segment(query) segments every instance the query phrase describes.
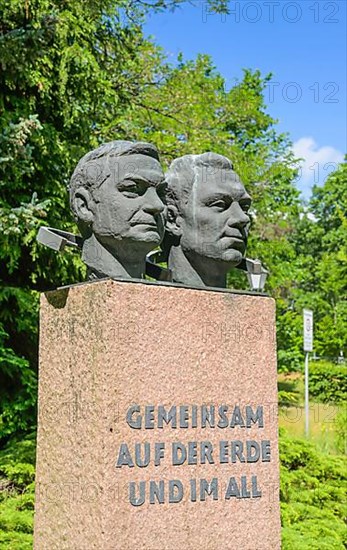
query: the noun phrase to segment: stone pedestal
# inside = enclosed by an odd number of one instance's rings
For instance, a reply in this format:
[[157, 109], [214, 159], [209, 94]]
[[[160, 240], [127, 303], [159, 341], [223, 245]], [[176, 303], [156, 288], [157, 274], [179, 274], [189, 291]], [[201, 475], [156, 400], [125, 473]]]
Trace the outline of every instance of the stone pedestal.
[[279, 475], [277, 429], [277, 387], [275, 341], [275, 306], [272, 298], [221, 291], [190, 289], [174, 286], [108, 280], [75, 286], [41, 295], [39, 415], [35, 539], [35, 550], [152, 550], [243, 549], [272, 550], [280, 548]]

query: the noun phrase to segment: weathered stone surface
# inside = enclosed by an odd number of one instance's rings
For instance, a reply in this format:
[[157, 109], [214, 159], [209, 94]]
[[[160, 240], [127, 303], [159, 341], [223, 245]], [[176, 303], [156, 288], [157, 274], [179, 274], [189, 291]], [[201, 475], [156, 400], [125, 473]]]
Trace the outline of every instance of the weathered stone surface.
[[[277, 405], [274, 300], [265, 297], [108, 280], [81, 285], [43, 295], [41, 303], [39, 415], [35, 541], [35, 550], [120, 550], [229, 549], [235, 548], [265, 550], [280, 548], [280, 529], [278, 488]], [[270, 441], [270, 461], [240, 462], [220, 463], [220, 441], [234, 442], [240, 440], [246, 447], [246, 441]], [[150, 443], [151, 459], [147, 467], [121, 465], [120, 445], [125, 443], [135, 462], [134, 443]], [[197, 442], [197, 464], [172, 465], [172, 445], [176, 443]], [[160, 405], [168, 409], [175, 405], [182, 415], [176, 428], [169, 425], [158, 426], [158, 409]], [[147, 428], [130, 427], [126, 421], [127, 412], [132, 405], [138, 405], [143, 413], [149, 405], [155, 409], [147, 409]], [[136, 498], [141, 480], [146, 482], [146, 499], [140, 507], [129, 503], [129, 482], [136, 482]], [[231, 476], [241, 489], [243, 477], [251, 494], [249, 498], [225, 497]], [[183, 499], [178, 503], [168, 502], [169, 480], [179, 480], [184, 490]], [[202, 427], [200, 408], [216, 406], [215, 427]], [[263, 423], [250, 421], [251, 427], [241, 427], [242, 420], [246, 423], [246, 405], [254, 412], [259, 405], [263, 407]], [[152, 494], [154, 504], [149, 503], [149, 481], [164, 482], [164, 504]], [[218, 491], [200, 498], [200, 479], [210, 482], [217, 477]], [[201, 463], [200, 442], [208, 442], [213, 446], [212, 457], [215, 463]], [[154, 464], [155, 443], [165, 443], [164, 458], [157, 457], [160, 466]], [[218, 427], [217, 422], [224, 422], [217, 409], [224, 404], [229, 427]], [[191, 480], [196, 480], [197, 496], [194, 502]], [[136, 410], [130, 417], [134, 425], [139, 422]], [[256, 476], [257, 487], [251, 487], [252, 476]], [[195, 428], [193, 407], [198, 406]], [[191, 462], [196, 459], [192, 443]], [[237, 416], [238, 406], [243, 417]]]

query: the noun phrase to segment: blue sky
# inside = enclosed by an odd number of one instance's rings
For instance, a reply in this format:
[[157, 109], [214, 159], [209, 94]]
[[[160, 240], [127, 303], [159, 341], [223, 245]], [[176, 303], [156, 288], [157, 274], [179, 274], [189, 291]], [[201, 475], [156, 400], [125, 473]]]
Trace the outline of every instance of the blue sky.
[[341, 161], [346, 150], [346, 29], [347, 25], [345, 0], [325, 1], [304, 0], [296, 1], [276, 0], [230, 1], [230, 15], [209, 14], [206, 2], [199, 0], [193, 6], [185, 4], [173, 13], [166, 12], [149, 16], [145, 28], [146, 34], [154, 36], [156, 42], [164, 48], [173, 63], [179, 52], [183, 52], [185, 60], [195, 58], [198, 53], [207, 53], [226, 80], [227, 87], [231, 86], [236, 78], [242, 78], [242, 68], [260, 69], [262, 74], [273, 73], [272, 84], [266, 91], [265, 97], [269, 113], [280, 121], [277, 129], [289, 133], [297, 155], [305, 158], [302, 168], [302, 173], [297, 185], [307, 198], [313, 183], [321, 184], [337, 162]]

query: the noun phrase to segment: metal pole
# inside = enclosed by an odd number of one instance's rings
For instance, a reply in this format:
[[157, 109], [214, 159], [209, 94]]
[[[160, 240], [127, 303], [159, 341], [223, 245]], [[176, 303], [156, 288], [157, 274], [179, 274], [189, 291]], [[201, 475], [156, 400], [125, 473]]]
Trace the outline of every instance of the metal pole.
[[308, 357], [309, 359], [309, 354], [310, 353], [306, 352], [305, 359], [305, 436], [308, 437], [309, 435], [309, 383], [309, 364]]

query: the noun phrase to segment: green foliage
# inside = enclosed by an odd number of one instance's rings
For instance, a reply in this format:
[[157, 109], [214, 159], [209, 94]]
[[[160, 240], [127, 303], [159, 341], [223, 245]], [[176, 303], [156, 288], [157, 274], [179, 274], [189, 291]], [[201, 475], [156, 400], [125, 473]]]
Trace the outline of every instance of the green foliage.
[[336, 446], [338, 450], [341, 454], [347, 454], [347, 404], [345, 401], [341, 407], [336, 417], [335, 429], [336, 437]]
[[36, 453], [36, 449], [35, 445], [36, 441], [36, 434], [32, 433], [24, 438], [23, 440], [15, 438], [10, 441], [0, 452], [0, 474], [5, 476], [17, 489], [24, 489], [26, 485], [31, 484], [34, 480], [34, 469]]
[[[272, 269], [284, 275], [282, 280], [278, 279], [272, 292], [277, 300], [277, 332], [279, 369], [283, 372], [299, 371], [303, 369], [304, 358], [303, 349], [303, 330], [302, 311], [305, 307], [314, 310], [314, 349], [317, 355], [336, 360], [342, 351], [346, 356], [347, 350], [347, 229], [345, 213], [347, 208], [345, 188], [347, 188], [347, 163], [343, 162], [336, 171], [330, 174], [322, 187], [314, 186], [311, 202], [294, 222], [287, 236], [287, 244], [281, 248], [286, 257], [281, 257], [280, 266], [275, 258]], [[272, 241], [268, 246], [268, 254], [274, 252]], [[265, 258], [266, 250], [260, 257]]]
[[312, 196], [307, 213], [302, 219], [298, 227], [295, 243], [297, 261], [298, 287], [293, 293], [297, 309], [308, 306], [314, 310], [315, 336], [315, 350], [318, 355], [337, 358], [341, 350], [346, 356], [347, 350], [347, 223], [346, 217], [347, 201], [345, 190], [347, 186], [347, 162], [342, 162], [336, 171], [330, 174], [322, 187], [314, 187]]
[[282, 544], [283, 550], [339, 549], [343, 550], [347, 542], [347, 535], [344, 521], [345, 517], [345, 490], [347, 478], [347, 461], [345, 457], [328, 455], [317, 451], [313, 445], [301, 439], [292, 439], [283, 431], [280, 438], [281, 488]]
[[300, 400], [300, 396], [298, 388], [298, 381], [296, 380], [282, 378], [278, 380], [278, 399], [280, 407], [287, 407], [293, 405], [298, 405]]
[[35, 433], [22, 440], [12, 440], [0, 453], [0, 548], [15, 550], [28, 550], [32, 548], [33, 515], [34, 509], [35, 439]]
[[340, 403], [346, 401], [347, 397], [347, 365], [334, 364], [327, 362], [320, 361], [318, 362], [311, 362], [309, 368], [309, 392], [315, 401], [326, 403]]
[[[0, 321], [0, 401], [1, 405], [0, 416], [0, 435], [5, 436], [21, 430], [25, 431], [32, 423], [33, 416], [35, 415], [36, 407], [37, 383], [35, 372], [30, 368], [29, 361], [25, 358], [16, 353], [7, 345], [8, 335], [4, 330]], [[12, 292], [7, 289], [7, 292], [2, 292], [3, 304], [9, 301], [13, 303], [15, 309], [10, 311], [14, 314], [19, 312], [24, 313], [19, 308], [24, 308], [28, 305], [27, 295], [20, 289], [16, 289]], [[19, 325], [18, 338], [20, 340], [22, 331], [26, 328], [25, 323], [23, 329]], [[24, 317], [27, 321], [30, 317]], [[8, 319], [9, 324], [12, 319]], [[17, 299], [16, 303], [13, 298]]]
[[[201, 8], [200, 0], [131, 0], [128, 2], [124, 2], [125, 6], [128, 10], [132, 9], [137, 13], [149, 9], [159, 11], [166, 10], [170, 10], [172, 11], [188, 2], [200, 8]], [[206, 9], [212, 12], [219, 13], [229, 13], [229, 0], [207, 0], [205, 4]]]

